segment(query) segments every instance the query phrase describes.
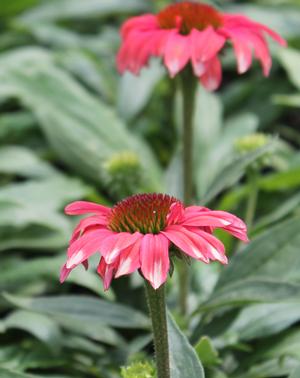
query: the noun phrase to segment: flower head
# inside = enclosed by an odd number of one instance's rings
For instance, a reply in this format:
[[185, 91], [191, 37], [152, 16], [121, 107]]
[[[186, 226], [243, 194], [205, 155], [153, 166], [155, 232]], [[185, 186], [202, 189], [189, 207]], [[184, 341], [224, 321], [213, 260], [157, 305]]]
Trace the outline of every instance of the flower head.
[[126, 69], [136, 74], [147, 64], [151, 56], [161, 57], [172, 78], [191, 61], [194, 74], [199, 78], [203, 86], [210, 91], [218, 88], [221, 82], [222, 74], [221, 65], [218, 55], [224, 47], [227, 41], [232, 42], [237, 61], [238, 73], [242, 74], [250, 68], [252, 61], [252, 51], [261, 64], [264, 76], [268, 76], [272, 63], [265, 35], [268, 35], [281, 45], [285, 46], [287, 42], [276, 33], [264, 25], [253, 21], [242, 15], [221, 13], [210, 5], [185, 1], [170, 5], [157, 14], [147, 14], [131, 18], [125, 22], [121, 29], [122, 45], [117, 57], [117, 67], [122, 74]]
[[139, 270], [155, 289], [159, 287], [166, 281], [170, 266], [170, 247], [175, 246], [184, 254], [195, 259], [208, 263], [212, 260], [217, 260], [223, 264], [227, 263], [224, 245], [212, 234], [215, 228], [221, 228], [244, 241], [248, 241], [246, 226], [239, 218], [227, 212], [221, 211], [213, 211], [207, 208], [196, 206], [185, 207], [178, 199], [164, 194], [151, 194], [139, 194], [128, 197], [111, 208], [89, 202], [80, 201], [69, 204], [65, 210], [67, 215], [93, 214], [81, 220], [73, 233], [67, 253], [67, 261], [61, 271], [61, 283], [65, 280], [70, 272], [79, 264], [83, 264], [87, 267], [88, 258], [97, 252], [101, 256], [97, 271], [104, 281], [104, 288], [108, 289], [113, 278], [119, 277]]

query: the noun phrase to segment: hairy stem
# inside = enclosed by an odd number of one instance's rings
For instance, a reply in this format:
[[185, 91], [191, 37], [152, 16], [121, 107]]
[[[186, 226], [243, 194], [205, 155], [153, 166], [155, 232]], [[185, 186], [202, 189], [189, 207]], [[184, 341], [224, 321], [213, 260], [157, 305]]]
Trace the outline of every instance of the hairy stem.
[[146, 281], [146, 293], [148, 305], [152, 323], [153, 336], [156, 362], [157, 370], [157, 378], [170, 378], [169, 353], [168, 342], [167, 321], [166, 314], [165, 291], [165, 284], [156, 290]]

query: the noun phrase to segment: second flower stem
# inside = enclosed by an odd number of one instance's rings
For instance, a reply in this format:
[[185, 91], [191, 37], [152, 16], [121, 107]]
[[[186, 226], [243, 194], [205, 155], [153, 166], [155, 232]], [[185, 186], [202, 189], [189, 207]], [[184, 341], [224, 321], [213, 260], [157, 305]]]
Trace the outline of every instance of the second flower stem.
[[[195, 101], [195, 97], [197, 81], [193, 75], [191, 67], [187, 67], [183, 72], [181, 76], [181, 86], [183, 106], [182, 126], [183, 140], [183, 187], [184, 191], [183, 196], [183, 201], [186, 206], [190, 205], [193, 201], [193, 175], [194, 171], [193, 166], [193, 139], [194, 129], [193, 131]], [[179, 266], [179, 305], [181, 314], [184, 315], [187, 313], [187, 301], [190, 279], [188, 266], [182, 262]]]

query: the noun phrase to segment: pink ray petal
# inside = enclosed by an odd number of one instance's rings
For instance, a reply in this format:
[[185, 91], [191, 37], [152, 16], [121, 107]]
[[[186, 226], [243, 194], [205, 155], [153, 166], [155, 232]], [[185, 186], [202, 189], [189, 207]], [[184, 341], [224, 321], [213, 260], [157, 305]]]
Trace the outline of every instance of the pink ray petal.
[[211, 60], [215, 56], [217, 55], [224, 45], [226, 40], [225, 37], [215, 32], [212, 27], [209, 27], [204, 30], [200, 31], [193, 29], [191, 33], [191, 58], [193, 66], [194, 73], [196, 76], [200, 76], [204, 73], [205, 69], [204, 62]]
[[181, 202], [178, 201], [178, 202], [173, 203], [170, 208], [169, 214], [167, 216], [167, 225], [175, 224], [180, 222], [183, 220], [184, 212], [184, 208]]
[[222, 78], [222, 70], [220, 61], [217, 56], [215, 56], [209, 61], [205, 62], [205, 70], [204, 74], [200, 77], [200, 81], [205, 88], [209, 91], [212, 91], [217, 89], [220, 85]]
[[66, 280], [70, 273], [72, 269], [68, 269], [66, 266], [66, 264], [64, 264], [61, 269], [60, 274], [60, 283], [62, 283]]
[[167, 238], [161, 234], [146, 234], [143, 238], [141, 242], [140, 253], [141, 265], [141, 269], [144, 276], [150, 283], [154, 289], [158, 288], [166, 281], [169, 269], [169, 242]]
[[185, 253], [193, 258], [203, 261], [208, 264], [209, 260], [203, 252], [202, 247], [199, 243], [196, 243], [195, 238], [195, 234], [185, 228], [185, 227], [177, 225], [171, 225], [166, 228], [166, 230], [161, 232], [164, 235], [176, 246]]
[[121, 252], [119, 258], [118, 268], [115, 275], [116, 278], [120, 277], [120, 276], [129, 274], [134, 272], [135, 271], [140, 268], [141, 264], [140, 263], [140, 251], [141, 239], [139, 239], [131, 246]]
[[204, 231], [199, 229], [194, 228], [189, 230], [193, 232], [193, 233], [197, 235], [196, 239], [204, 254], [206, 256], [210, 259], [219, 261], [223, 264], [227, 264], [228, 260], [225, 254], [225, 248], [222, 242], [214, 236]]
[[100, 226], [99, 229], [107, 225], [108, 223], [107, 216], [97, 215], [96, 216], [92, 216], [82, 219], [79, 223], [74, 230], [74, 231], [71, 238], [70, 243], [72, 243], [80, 237], [85, 231], [91, 227], [96, 226]]
[[124, 39], [128, 36], [128, 34], [134, 30], [143, 31], [145, 31], [158, 28], [157, 18], [153, 15], [151, 14], [145, 14], [145, 15], [133, 17], [126, 21], [123, 25], [121, 29], [121, 34]]
[[109, 214], [111, 210], [111, 209], [105, 206], [90, 202], [84, 201], [76, 201], [72, 203], [71, 203], [65, 207], [65, 213], [68, 215], [79, 215], [88, 213], [92, 213], [99, 214], [104, 216]]
[[164, 55], [164, 62], [168, 70], [172, 79], [180, 71], [184, 68], [190, 58], [190, 40], [189, 36], [180, 35], [177, 31], [172, 31], [174, 32], [170, 32], [166, 45]]
[[113, 263], [119, 255], [121, 251], [135, 244], [138, 240], [142, 238], [142, 234], [138, 232], [131, 234], [127, 232], [120, 233], [116, 233], [110, 236], [103, 240], [100, 247], [100, 251], [105, 260], [107, 264]]
[[116, 268], [115, 264], [107, 264], [104, 259], [104, 258], [101, 257], [97, 268], [97, 272], [101, 277], [103, 279], [103, 283], [104, 289], [105, 291], [109, 289], [111, 282], [114, 277], [114, 274], [116, 270]]
[[66, 267], [70, 269], [76, 266], [89, 258], [93, 253], [99, 252], [99, 248], [101, 244], [101, 242], [111, 234], [113, 234], [111, 230], [102, 229], [104, 230], [99, 230], [88, 233], [83, 236], [70, 245], [67, 252], [68, 256]]

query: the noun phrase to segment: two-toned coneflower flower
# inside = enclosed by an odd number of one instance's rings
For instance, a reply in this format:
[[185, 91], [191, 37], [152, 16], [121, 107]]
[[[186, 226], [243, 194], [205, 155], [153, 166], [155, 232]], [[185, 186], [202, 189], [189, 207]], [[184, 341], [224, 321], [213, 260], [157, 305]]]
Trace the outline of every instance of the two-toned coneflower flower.
[[122, 74], [127, 69], [136, 75], [146, 65], [152, 56], [161, 57], [171, 77], [173, 77], [190, 62], [195, 76], [197, 76], [204, 87], [209, 90], [214, 90], [219, 87], [222, 77], [222, 72], [219, 54], [225, 47], [227, 41], [232, 43], [237, 61], [238, 73], [242, 74], [248, 70], [252, 62], [252, 53], [260, 61], [264, 75], [268, 76], [272, 63], [268, 46], [265, 36], [269, 36], [282, 46], [286, 45], [285, 40], [272, 30], [263, 24], [253, 21], [243, 15], [222, 13], [209, 5], [188, 1], [185, 1], [170, 5], [157, 14], [146, 14], [128, 19], [124, 24], [121, 30], [122, 44], [117, 57], [117, 67]]
[[62, 267], [60, 279], [62, 283], [71, 271], [80, 264], [87, 266], [89, 257], [96, 253], [100, 256], [98, 271], [104, 282], [104, 288], [108, 289], [113, 278], [130, 274], [137, 270], [149, 281], [153, 288], [157, 289], [166, 281], [170, 268], [170, 250], [174, 248], [194, 259], [207, 263], [215, 259], [223, 264], [227, 263], [224, 245], [213, 234], [214, 229], [221, 228], [236, 237], [244, 241], [248, 241], [246, 226], [243, 221], [228, 212], [220, 211], [213, 211], [205, 207], [195, 206], [186, 207], [176, 198], [163, 194], [138, 194], [127, 198], [110, 208], [93, 203], [81, 201], [72, 203], [66, 207], [65, 212], [70, 215], [92, 214], [81, 220], [75, 229], [71, 239], [67, 254], [67, 263]]

